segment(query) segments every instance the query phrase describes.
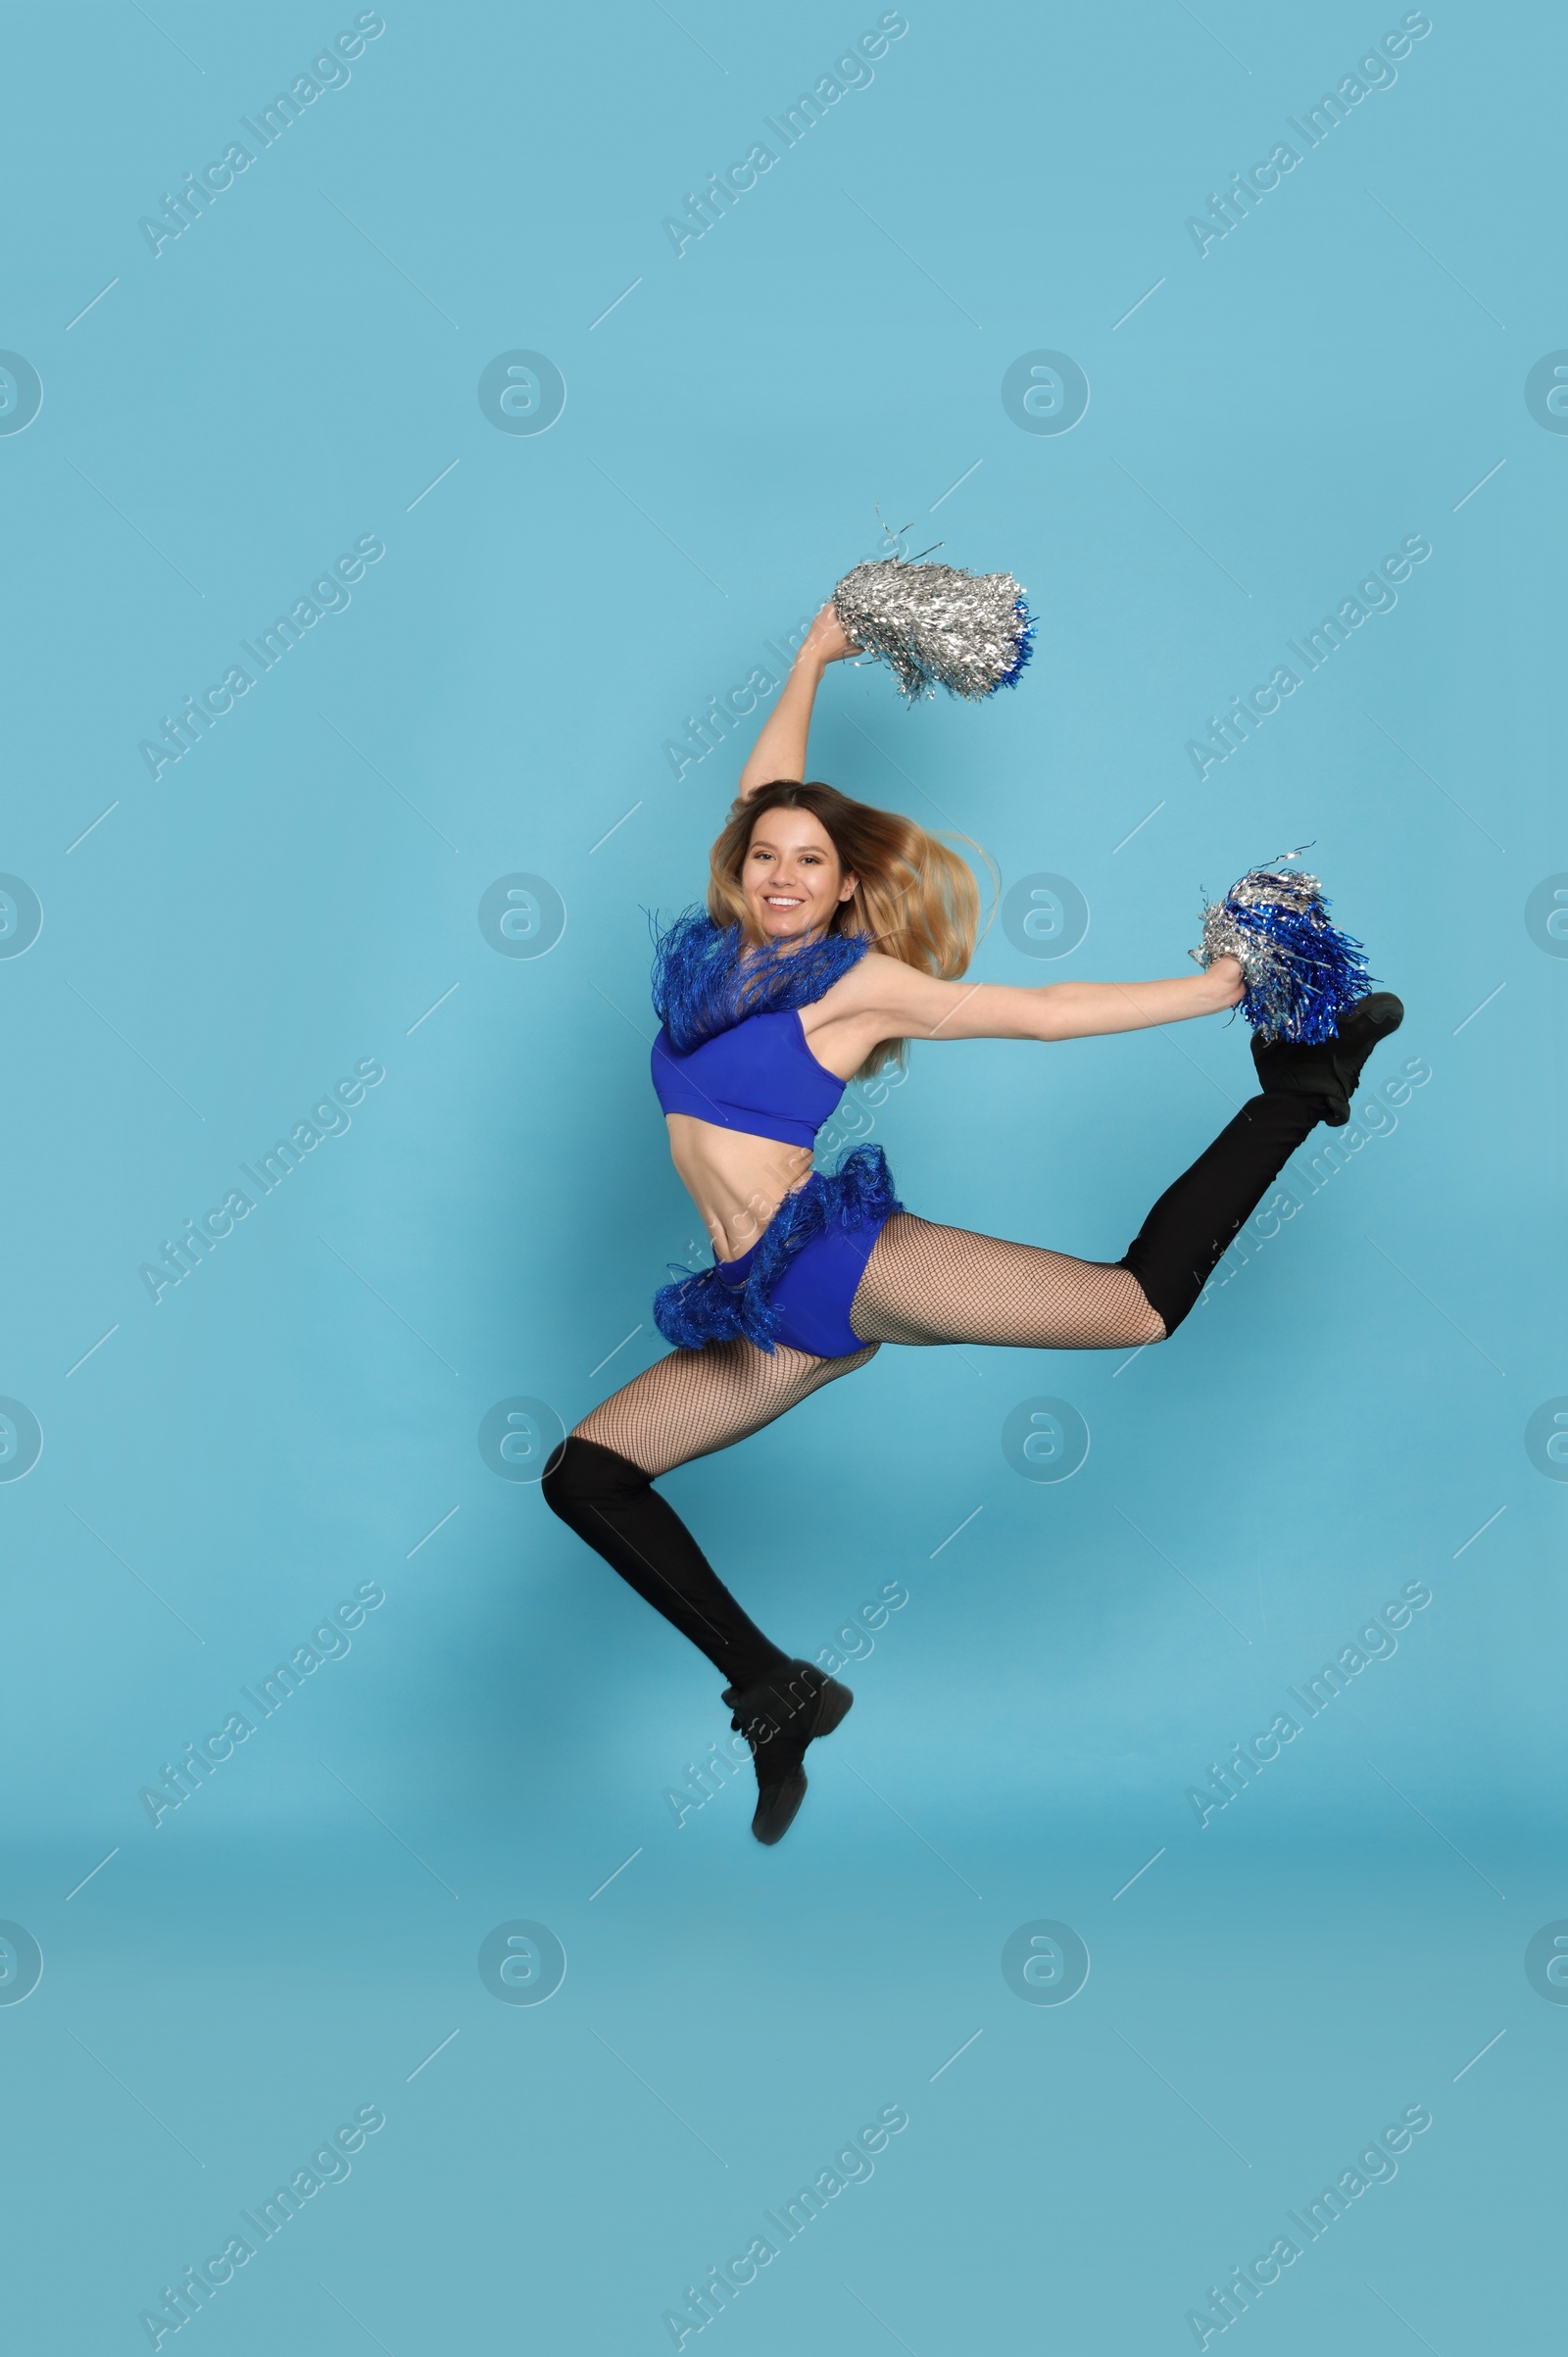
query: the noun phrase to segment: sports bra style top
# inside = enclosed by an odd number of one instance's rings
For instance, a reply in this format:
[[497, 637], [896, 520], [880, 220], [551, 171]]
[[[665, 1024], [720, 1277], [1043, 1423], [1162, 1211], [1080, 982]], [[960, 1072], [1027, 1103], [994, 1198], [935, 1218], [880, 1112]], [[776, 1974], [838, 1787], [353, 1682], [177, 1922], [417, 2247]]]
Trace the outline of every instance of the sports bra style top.
[[798, 1007], [750, 1014], [684, 1054], [674, 1048], [666, 1027], [661, 1027], [651, 1055], [652, 1079], [662, 1112], [686, 1114], [728, 1129], [809, 1150], [820, 1127], [838, 1107], [847, 1084], [815, 1059], [808, 1047]]
[[719, 927], [704, 909], [690, 908], [657, 937], [653, 998], [662, 1024], [650, 1059], [655, 1090], [663, 1113], [683, 1113], [731, 1130], [808, 1150], [845, 1094], [846, 1083], [823, 1066], [808, 1049], [799, 1009], [819, 1000], [870, 948], [869, 938], [834, 933], [785, 952], [781, 944], [748, 951], [738, 925]]

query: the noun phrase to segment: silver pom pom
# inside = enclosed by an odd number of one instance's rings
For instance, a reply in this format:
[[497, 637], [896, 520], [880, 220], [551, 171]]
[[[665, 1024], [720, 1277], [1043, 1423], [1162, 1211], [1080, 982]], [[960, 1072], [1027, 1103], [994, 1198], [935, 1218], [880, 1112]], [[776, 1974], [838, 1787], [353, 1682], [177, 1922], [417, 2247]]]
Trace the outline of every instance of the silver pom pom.
[[860, 563], [837, 583], [832, 602], [844, 632], [861, 651], [889, 663], [910, 703], [939, 685], [967, 700], [981, 700], [1001, 686], [1013, 684], [1030, 655], [1034, 629], [1020, 586], [1009, 572], [980, 576], [952, 566], [892, 557]]

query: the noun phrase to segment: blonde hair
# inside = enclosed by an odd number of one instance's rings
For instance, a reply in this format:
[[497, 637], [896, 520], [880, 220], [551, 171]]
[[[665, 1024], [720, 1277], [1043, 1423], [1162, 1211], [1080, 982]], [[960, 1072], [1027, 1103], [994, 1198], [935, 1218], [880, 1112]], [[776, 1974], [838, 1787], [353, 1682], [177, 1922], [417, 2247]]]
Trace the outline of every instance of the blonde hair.
[[[869, 938], [874, 948], [939, 979], [955, 980], [966, 972], [980, 933], [980, 892], [970, 864], [943, 841], [905, 815], [853, 800], [826, 783], [782, 781], [760, 788], [748, 801], [738, 801], [712, 849], [707, 902], [710, 914], [719, 926], [738, 924], [750, 945], [763, 940], [740, 882], [754, 828], [760, 813], [773, 809], [801, 809], [816, 818], [832, 844], [844, 873], [858, 878], [852, 897], [839, 905], [829, 931]], [[867, 1079], [891, 1064], [906, 1065], [906, 1040], [879, 1042], [854, 1077]], [[981, 846], [959, 833], [993, 877], [993, 915], [1000, 879], [993, 861]]]

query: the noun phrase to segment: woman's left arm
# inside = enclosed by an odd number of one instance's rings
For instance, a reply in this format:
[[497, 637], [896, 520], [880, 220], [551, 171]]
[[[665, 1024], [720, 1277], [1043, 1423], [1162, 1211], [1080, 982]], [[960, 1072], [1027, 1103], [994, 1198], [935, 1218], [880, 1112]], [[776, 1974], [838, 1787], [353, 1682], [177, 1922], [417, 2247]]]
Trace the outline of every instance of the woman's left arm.
[[[1226, 957], [1204, 970], [1189, 976], [1131, 983], [1062, 982], [1020, 991], [1017, 995], [1032, 1005], [1037, 1024], [1023, 1036], [1046, 1041], [1073, 1039], [1152, 1027], [1217, 1012], [1236, 1007], [1244, 995], [1245, 981], [1240, 961]], [[1014, 1036], [1009, 1030], [997, 1036]]]
[[1237, 959], [1220, 958], [1207, 969], [1190, 976], [1126, 983], [1060, 982], [1032, 987], [940, 981], [895, 958], [872, 953], [834, 989], [846, 1021], [860, 1017], [884, 1026], [878, 1036], [946, 1039], [991, 1038], [1058, 1041], [1143, 1029], [1218, 1012], [1235, 1006], [1243, 996], [1244, 978]]

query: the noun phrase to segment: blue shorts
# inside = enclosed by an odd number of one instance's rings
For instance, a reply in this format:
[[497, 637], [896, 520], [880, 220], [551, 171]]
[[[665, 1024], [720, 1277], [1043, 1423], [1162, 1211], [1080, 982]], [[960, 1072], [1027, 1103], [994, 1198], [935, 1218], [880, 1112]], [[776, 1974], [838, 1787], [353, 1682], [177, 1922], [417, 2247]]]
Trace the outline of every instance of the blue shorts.
[[[791, 1349], [826, 1357], [850, 1354], [866, 1348], [850, 1327], [849, 1312], [867, 1258], [885, 1220], [878, 1220], [874, 1225], [854, 1229], [832, 1226], [808, 1240], [785, 1264], [768, 1295], [769, 1304], [779, 1317], [773, 1340]], [[715, 1268], [721, 1284], [735, 1293], [743, 1290], [761, 1240], [744, 1254]]]
[[902, 1209], [880, 1146], [856, 1147], [835, 1173], [814, 1172], [805, 1186], [787, 1198], [758, 1240], [741, 1257], [701, 1270], [680, 1269], [677, 1282], [660, 1289], [654, 1303], [655, 1322], [662, 1335], [679, 1349], [698, 1349], [743, 1336], [767, 1352], [779, 1345], [825, 1358], [848, 1355], [865, 1348], [850, 1327], [849, 1310], [877, 1235], [892, 1213]]

